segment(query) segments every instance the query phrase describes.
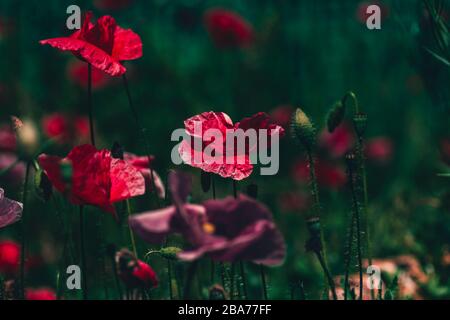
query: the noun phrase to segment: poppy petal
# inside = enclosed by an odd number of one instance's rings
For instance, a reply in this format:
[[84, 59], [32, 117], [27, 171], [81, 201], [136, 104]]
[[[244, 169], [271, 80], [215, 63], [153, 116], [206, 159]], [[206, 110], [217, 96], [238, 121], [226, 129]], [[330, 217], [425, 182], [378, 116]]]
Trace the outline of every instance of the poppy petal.
[[4, 196], [4, 190], [0, 187], [0, 229], [16, 222], [21, 219], [23, 208], [23, 204], [19, 202], [9, 199]]
[[119, 159], [112, 159], [111, 163], [110, 174], [111, 183], [110, 200], [112, 203], [120, 201], [136, 196], [141, 195], [145, 193], [145, 182], [144, 178], [140, 172], [134, 168], [129, 164], [123, 160]]
[[140, 37], [130, 29], [123, 29], [117, 26], [115, 31], [114, 38], [114, 44], [112, 52], [112, 57], [118, 61], [131, 60], [137, 59], [142, 57], [142, 42]]

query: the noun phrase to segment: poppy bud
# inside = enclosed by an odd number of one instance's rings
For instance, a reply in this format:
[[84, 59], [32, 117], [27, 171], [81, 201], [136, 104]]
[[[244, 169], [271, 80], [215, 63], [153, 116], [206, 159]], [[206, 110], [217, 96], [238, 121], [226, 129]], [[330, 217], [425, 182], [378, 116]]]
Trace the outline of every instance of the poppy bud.
[[213, 285], [209, 290], [209, 300], [227, 300], [227, 296], [226, 292], [222, 286], [215, 284], [217, 285]]
[[169, 260], [177, 260], [177, 254], [182, 251], [180, 248], [174, 247], [168, 247], [164, 248], [161, 248], [159, 252], [162, 257]]
[[364, 113], [358, 113], [354, 115], [353, 120], [354, 128], [358, 136], [358, 137], [362, 137], [364, 134], [366, 130], [367, 126], [367, 115]]
[[344, 118], [345, 114], [345, 104], [342, 103], [342, 101], [337, 101], [332, 107], [327, 116], [327, 123], [328, 131], [331, 133], [340, 125]]
[[36, 192], [37, 194], [42, 200], [47, 201], [51, 198], [52, 192], [52, 185], [49, 179], [43, 170], [39, 169], [36, 173], [34, 179]]
[[113, 158], [120, 159], [124, 160], [124, 150], [122, 146], [117, 142], [114, 142], [112, 147], [111, 150], [111, 154]]
[[254, 199], [257, 199], [258, 193], [258, 186], [255, 184], [249, 184], [247, 188], [247, 195], [248, 195]]
[[21, 120], [17, 117], [11, 116], [12, 127], [16, 135], [20, 150], [23, 154], [24, 157], [29, 158], [33, 156], [37, 152], [38, 144], [38, 136], [37, 131], [34, 125], [30, 122]]
[[158, 280], [156, 274], [152, 268], [146, 263], [142, 261], [137, 259], [128, 249], [123, 249], [116, 253], [116, 262], [117, 266], [118, 274], [127, 287], [147, 287], [152, 288], [158, 286]]
[[204, 193], [206, 193], [210, 190], [211, 184], [211, 175], [209, 172], [201, 171], [201, 186]]
[[291, 125], [293, 137], [296, 139], [310, 151], [313, 147], [315, 145], [316, 131], [313, 124], [304, 112], [299, 108], [294, 112]]

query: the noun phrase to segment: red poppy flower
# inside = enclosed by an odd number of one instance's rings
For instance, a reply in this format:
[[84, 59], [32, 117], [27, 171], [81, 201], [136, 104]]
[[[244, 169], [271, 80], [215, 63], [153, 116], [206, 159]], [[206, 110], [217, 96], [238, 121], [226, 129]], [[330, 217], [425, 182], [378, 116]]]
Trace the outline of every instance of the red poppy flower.
[[388, 162], [391, 158], [393, 153], [393, 146], [392, 142], [389, 138], [385, 137], [379, 137], [368, 140], [365, 149], [365, 155], [369, 160], [380, 163], [384, 163]]
[[132, 288], [142, 287], [147, 288], [152, 288], [157, 287], [158, 283], [158, 279], [156, 274], [149, 264], [137, 259], [128, 249], [123, 249], [116, 253], [115, 259], [117, 266], [118, 273], [120, 277], [127, 287]]
[[281, 126], [286, 130], [288, 129], [291, 121], [292, 115], [294, 110], [292, 106], [288, 105], [282, 105], [277, 107], [270, 113], [270, 115], [273, 123], [275, 123]]
[[[154, 185], [157, 194], [159, 198], [164, 199], [165, 197], [165, 188], [162, 180], [154, 169], [152, 173], [150, 169], [154, 160], [154, 156], [146, 157], [148, 156], [137, 156], [131, 153], [124, 153], [124, 160], [130, 164], [142, 174], [145, 179], [146, 183], [146, 189], [150, 191], [152, 190]], [[153, 184], [151, 178], [153, 174]]]
[[[123, 160], [112, 158], [110, 150], [98, 150], [91, 145], [82, 145], [74, 148], [64, 159], [55, 156], [51, 156], [43, 154], [38, 157], [39, 163], [56, 189], [61, 192], [68, 194], [70, 200], [73, 204], [82, 205], [84, 204], [97, 206], [106, 211], [111, 213], [115, 213], [113, 203], [144, 194], [145, 190], [145, 184], [144, 177], [132, 166]], [[72, 171], [70, 184], [65, 182], [61, 168], [62, 163], [71, 163]]]
[[218, 47], [226, 48], [233, 47], [243, 47], [252, 43], [254, 37], [253, 34], [253, 29], [251, 25], [236, 13], [220, 8], [215, 8], [207, 11], [205, 15], [205, 24], [208, 31], [213, 40]]
[[[324, 187], [329, 188], [336, 189], [343, 186], [346, 182], [346, 175], [344, 170], [340, 167], [327, 162], [320, 159], [315, 161], [315, 168], [316, 176], [318, 184]], [[307, 183], [309, 180], [309, 163], [304, 160], [295, 163], [293, 170], [293, 175], [296, 180], [303, 183]]]
[[[88, 68], [87, 64], [82, 62], [78, 60], [76, 60], [68, 65], [67, 74], [70, 80], [71, 80], [78, 85], [84, 88], [87, 86], [88, 80]], [[110, 82], [111, 78], [106, 74], [97, 68], [93, 68], [91, 74], [91, 79], [92, 89], [100, 89], [106, 86]]]
[[20, 245], [13, 241], [9, 240], [0, 241], [0, 273], [9, 276], [14, 276], [18, 270], [20, 259]]
[[25, 291], [25, 299], [28, 300], [56, 300], [57, 298], [55, 293], [54, 290], [47, 288], [40, 288], [36, 289], [28, 288]]
[[42, 126], [44, 133], [47, 137], [55, 139], [58, 142], [62, 144], [77, 141], [85, 141], [89, 136], [89, 127], [88, 118], [80, 116], [75, 118], [75, 120], [69, 118], [69, 116], [64, 114], [59, 113], [55, 113], [44, 117], [42, 120]]
[[321, 134], [319, 140], [320, 145], [327, 149], [330, 154], [334, 157], [340, 157], [350, 150], [354, 142], [354, 137], [350, 128], [345, 124], [338, 126], [331, 134], [326, 128]]
[[120, 61], [133, 60], [142, 57], [142, 43], [140, 37], [130, 29], [122, 29], [116, 23], [115, 19], [110, 16], [103, 16], [98, 19], [95, 25], [90, 23], [92, 12], [87, 12], [83, 23], [82, 28], [68, 37], [53, 38], [40, 41], [41, 44], [48, 44], [58, 49], [65, 51], [72, 51], [74, 55], [87, 62], [99, 69], [113, 76], [118, 76], [123, 74], [127, 71]]
[[[276, 134], [284, 136], [284, 129], [279, 126], [270, 123], [270, 119], [267, 114], [260, 112], [233, 125], [232, 121], [228, 115], [222, 112], [214, 112], [210, 111], [192, 117], [184, 121], [186, 131], [192, 141], [183, 140], [179, 147], [179, 153], [182, 160], [187, 164], [201, 169], [204, 171], [214, 173], [226, 178], [231, 178], [235, 180], [241, 180], [246, 178], [251, 174], [253, 167], [250, 161], [250, 153], [255, 151], [257, 145], [245, 145], [245, 153], [239, 153], [236, 146], [232, 149], [227, 149], [227, 132], [231, 132], [241, 129], [245, 132], [246, 130], [253, 129], [257, 130], [257, 135], [259, 135], [258, 129], [266, 129], [268, 134], [268, 139], [267, 146], [258, 145], [261, 148], [270, 146], [270, 137]], [[222, 144], [212, 138], [205, 137], [205, 133], [210, 129], [214, 129], [221, 133], [222, 137]], [[218, 153], [213, 155], [204, 152], [206, 147], [211, 148], [218, 152], [222, 151], [222, 155]], [[200, 140], [200, 143], [196, 143], [195, 140]], [[202, 136], [198, 135], [200, 129]], [[197, 149], [201, 146], [201, 150]]]

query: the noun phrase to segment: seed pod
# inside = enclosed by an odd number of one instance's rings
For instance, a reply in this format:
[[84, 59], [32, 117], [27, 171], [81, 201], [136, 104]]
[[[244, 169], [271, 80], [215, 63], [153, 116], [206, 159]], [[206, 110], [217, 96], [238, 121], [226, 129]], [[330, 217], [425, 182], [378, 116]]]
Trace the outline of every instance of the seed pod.
[[313, 124], [304, 112], [299, 108], [294, 112], [291, 125], [293, 137], [299, 141], [308, 151], [312, 150], [315, 144], [316, 135], [316, 131]]
[[177, 260], [177, 254], [182, 251], [180, 248], [176, 247], [166, 247], [161, 249], [160, 248], [159, 252], [162, 257], [166, 259], [173, 260]]
[[331, 133], [340, 125], [344, 118], [346, 107], [345, 109], [345, 104], [342, 103], [342, 101], [337, 101], [332, 107], [329, 112], [327, 116], [327, 123], [328, 131]]
[[367, 115], [364, 113], [356, 113], [353, 118], [353, 122], [354, 128], [359, 138], [364, 136], [367, 126]]
[[50, 200], [51, 196], [52, 196], [53, 188], [51, 183], [48, 177], [43, 170], [39, 169], [36, 173], [34, 179], [35, 185], [35, 189], [37, 194], [42, 200], [46, 202], [46, 201]]
[[204, 193], [205, 193], [209, 192], [211, 185], [211, 173], [203, 171], [201, 171], [201, 186]]
[[209, 300], [227, 300], [227, 296], [226, 292], [223, 287], [217, 284], [215, 285], [213, 285], [209, 290]]
[[117, 142], [114, 142], [112, 147], [111, 150], [111, 154], [113, 158], [120, 159], [124, 160], [124, 150], [122, 146]]

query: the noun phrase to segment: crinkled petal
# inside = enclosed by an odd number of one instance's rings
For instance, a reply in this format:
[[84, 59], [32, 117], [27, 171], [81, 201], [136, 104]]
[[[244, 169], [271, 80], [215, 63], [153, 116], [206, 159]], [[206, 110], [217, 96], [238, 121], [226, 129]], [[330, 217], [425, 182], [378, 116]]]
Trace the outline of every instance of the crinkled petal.
[[60, 38], [54, 38], [40, 41], [41, 44], [46, 44], [64, 51], [71, 51], [82, 58], [93, 66], [113, 76], [118, 76], [123, 74], [126, 72], [126, 68], [101, 49], [85, 41], [69, 37], [62, 37]]
[[141, 173], [132, 166], [125, 161], [120, 159], [112, 159], [111, 163], [110, 174], [111, 182], [110, 201], [114, 203], [115, 202], [121, 201], [132, 197], [141, 195], [145, 193], [145, 182], [144, 178]]
[[123, 29], [117, 26], [115, 31], [114, 38], [114, 44], [112, 53], [112, 57], [118, 61], [133, 60], [142, 57], [142, 42], [140, 37], [130, 29]]

